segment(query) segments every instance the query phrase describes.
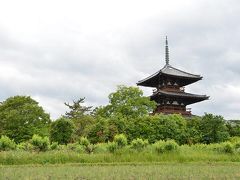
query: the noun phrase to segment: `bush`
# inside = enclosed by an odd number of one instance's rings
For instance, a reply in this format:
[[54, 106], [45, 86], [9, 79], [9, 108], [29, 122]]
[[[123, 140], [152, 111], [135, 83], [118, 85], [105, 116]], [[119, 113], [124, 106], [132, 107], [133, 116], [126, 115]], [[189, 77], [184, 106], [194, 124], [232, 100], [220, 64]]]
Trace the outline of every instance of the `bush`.
[[45, 151], [49, 149], [50, 141], [49, 143], [49, 138], [47, 137], [42, 138], [41, 136], [37, 135], [33, 135], [32, 139], [30, 141], [32, 145], [33, 145], [35, 150], [41, 151]]
[[77, 145], [80, 145], [77, 143], [70, 143], [65, 146], [67, 146], [67, 150], [71, 150], [74, 151], [76, 149]]
[[97, 147], [93, 144], [88, 144], [90, 145], [85, 146], [85, 151], [89, 154], [93, 153], [96, 148]]
[[149, 140], [143, 140], [140, 138], [136, 138], [138, 139], [134, 139], [131, 143], [131, 148], [136, 149], [134, 150], [140, 151], [144, 148], [149, 144], [148, 141]]
[[86, 147], [82, 145], [81, 145], [78, 143], [69, 143], [71, 144], [67, 144], [67, 149], [73, 151], [74, 151], [78, 153], [82, 153], [86, 151]]
[[17, 149], [20, 150], [28, 151], [32, 151], [34, 148], [32, 144], [28, 142], [23, 142], [18, 144], [17, 145]]
[[225, 153], [230, 153], [230, 154], [234, 153], [234, 146], [229, 142], [223, 142], [225, 143], [221, 143], [222, 147], [222, 151]]
[[79, 144], [84, 146], [88, 146], [90, 144], [89, 140], [85, 137], [81, 137], [79, 141]]
[[179, 149], [179, 145], [173, 140], [169, 140], [165, 141], [159, 140], [161, 141], [157, 141], [154, 145], [154, 149], [155, 149], [157, 153], [163, 153], [173, 151], [177, 151]]
[[77, 144], [74, 151], [78, 153], [84, 153], [85, 152], [85, 148], [81, 145], [78, 144], [78, 146]]
[[115, 142], [109, 142], [107, 146], [108, 151], [111, 153], [117, 152], [116, 151], [118, 148], [118, 144]]
[[52, 142], [51, 146], [50, 144], [50, 149], [53, 150], [59, 149], [58, 148], [58, 143], [56, 142]]
[[5, 151], [12, 150], [16, 149], [16, 145], [15, 142], [8, 137], [6, 136], [1, 136], [0, 141], [0, 151]]
[[117, 145], [120, 149], [121, 148], [127, 145], [127, 139], [125, 135], [123, 134], [119, 134], [114, 137], [114, 141]]
[[96, 148], [94, 152], [99, 153], [106, 153], [108, 149], [107, 150], [108, 144], [106, 143], [98, 143], [97, 145], [96, 143]]

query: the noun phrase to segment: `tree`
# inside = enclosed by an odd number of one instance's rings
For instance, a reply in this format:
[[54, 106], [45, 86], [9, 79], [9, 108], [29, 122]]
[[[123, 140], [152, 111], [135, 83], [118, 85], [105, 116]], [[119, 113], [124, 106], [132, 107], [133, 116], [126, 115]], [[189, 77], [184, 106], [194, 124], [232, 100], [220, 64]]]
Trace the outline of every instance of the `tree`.
[[65, 117], [69, 118], [70, 119], [76, 119], [81, 118], [89, 112], [90, 112], [92, 107], [90, 106], [83, 106], [82, 104], [84, 103], [85, 99], [86, 98], [80, 98], [79, 100], [75, 101], [74, 100], [72, 105], [69, 105], [71, 104], [65, 102], [64, 104], [70, 109], [70, 111], [65, 113]]
[[110, 94], [109, 97], [109, 105], [101, 107], [95, 110], [95, 115], [98, 115], [104, 117], [110, 117], [117, 116], [131, 118], [141, 117], [142, 116], [147, 115], [152, 112], [155, 108], [156, 107], [156, 103], [154, 101], [150, 101], [150, 97], [145, 97], [143, 96], [143, 92], [137, 87], [128, 87], [122, 85], [118, 86], [117, 91]]
[[195, 144], [200, 142], [202, 138], [202, 134], [200, 130], [201, 118], [202, 117], [192, 116], [194, 117], [188, 118], [186, 119], [187, 125], [186, 132], [187, 130], [186, 135], [186, 143], [189, 144]]
[[240, 136], [240, 121], [238, 120], [229, 120], [226, 124], [226, 125], [228, 129], [228, 131], [231, 137], [236, 136]]
[[222, 116], [215, 115], [211, 114], [205, 114], [202, 119], [200, 125], [200, 131], [202, 134], [202, 138], [201, 142], [209, 144], [210, 143], [216, 143], [226, 141], [229, 137], [228, 129], [227, 129], [225, 121]]
[[1, 135], [5, 135], [12, 139], [14, 139], [17, 143], [31, 139], [32, 135], [34, 134], [38, 134], [44, 136], [48, 135], [50, 121], [51, 123], [49, 114], [45, 113], [42, 107], [38, 105], [38, 103], [29, 96], [15, 96], [7, 99], [3, 102], [0, 105], [0, 122], [1, 126], [0, 129], [0, 133]]
[[66, 118], [62, 117], [57, 120], [51, 123], [50, 132], [50, 138], [51, 142], [58, 142], [60, 144], [66, 144], [72, 141], [74, 132], [75, 131], [75, 127], [72, 121]]
[[153, 143], [159, 140], [163, 140], [172, 139], [176, 140], [178, 143], [182, 144], [186, 142], [186, 121], [182, 116], [174, 114], [172, 115], [167, 115], [157, 114], [159, 115], [141, 117], [132, 119], [126, 122], [126, 129], [124, 133], [126, 134], [130, 142], [131, 141], [137, 138], [148, 139], [149, 143]]
[[64, 103], [70, 110], [70, 111], [65, 113], [65, 117], [71, 120], [74, 124], [76, 129], [75, 132], [75, 136], [79, 137], [84, 135], [85, 128], [90, 125], [94, 122], [94, 118], [90, 115], [92, 107], [90, 106], [85, 106], [83, 105], [85, 100], [85, 98], [80, 98], [79, 100], [75, 101], [74, 100], [72, 105], [68, 103]]
[[87, 134], [88, 139], [93, 143], [99, 143], [106, 142], [110, 139], [108, 139], [109, 135], [109, 128], [108, 119], [102, 118], [98, 118], [100, 119], [97, 119], [96, 123], [95, 123], [87, 128], [86, 132]]

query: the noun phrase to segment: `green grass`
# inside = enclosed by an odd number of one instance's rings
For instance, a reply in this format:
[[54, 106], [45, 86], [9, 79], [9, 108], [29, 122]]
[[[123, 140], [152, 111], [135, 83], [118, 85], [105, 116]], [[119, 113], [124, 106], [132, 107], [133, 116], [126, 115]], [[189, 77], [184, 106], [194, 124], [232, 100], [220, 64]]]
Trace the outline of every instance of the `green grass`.
[[12, 151], [0, 152], [0, 165], [12, 165], [35, 164], [53, 164], [76, 163], [108, 163], [145, 162], [206, 162], [240, 162], [240, 153], [236, 153], [232, 154], [203, 150], [195, 150], [188, 148], [183, 148], [176, 152], [171, 152], [167, 153], [159, 154], [152, 152], [136, 152], [120, 151], [113, 154], [109, 153], [99, 153], [91, 154], [79, 153], [72, 151], [56, 151], [38, 152], [16, 151]]
[[137, 163], [135, 162], [143, 163], [150, 162], [148, 163], [163, 162], [227, 162], [240, 162], [240, 151], [231, 151], [231, 153], [222, 151], [221, 145], [216, 144], [214, 145], [197, 145], [191, 146], [185, 145], [181, 146], [176, 150], [162, 153], [158, 153], [154, 150], [153, 146], [149, 146], [141, 152], [135, 151], [128, 147], [123, 148], [118, 150], [114, 153], [110, 153], [103, 148], [99, 149], [92, 154], [88, 154], [82, 151], [76, 151], [65, 148], [60, 150], [50, 150], [45, 152], [41, 152], [31, 151], [33, 152], [16, 150], [12, 151], [4, 151], [0, 152], [0, 165], [13, 165], [36, 164], [54, 164], [77, 163], [85, 164], [88, 163]]
[[39, 165], [7, 166], [0, 166], [0, 179], [9, 179], [13, 180], [24, 179], [87, 179], [240, 179], [240, 163], [171, 163], [143, 164], [133, 163], [131, 164], [97, 164], [86, 165], [76, 164], [54, 165]]

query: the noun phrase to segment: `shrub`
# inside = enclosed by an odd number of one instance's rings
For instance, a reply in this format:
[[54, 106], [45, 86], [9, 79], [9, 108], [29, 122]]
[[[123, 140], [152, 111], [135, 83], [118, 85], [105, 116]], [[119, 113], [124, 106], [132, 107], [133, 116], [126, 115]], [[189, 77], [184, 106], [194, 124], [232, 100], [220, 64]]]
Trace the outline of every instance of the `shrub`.
[[115, 142], [109, 142], [107, 146], [108, 151], [111, 153], [117, 152], [116, 151], [118, 148], [118, 144]]
[[85, 152], [85, 148], [81, 145], [78, 144], [78, 146], [77, 144], [74, 151], [78, 153], [84, 153]]
[[62, 151], [67, 150], [67, 145], [65, 145], [59, 144], [58, 146], [58, 150], [64, 150]]
[[154, 149], [155, 149], [157, 153], [163, 153], [173, 151], [177, 151], [179, 147], [179, 145], [173, 140], [169, 140], [165, 141], [159, 140], [161, 141], [157, 141], [154, 145]]
[[234, 146], [229, 142], [220, 143], [222, 144], [222, 151], [225, 153], [230, 153], [230, 154], [234, 153]]
[[49, 143], [49, 138], [47, 137], [42, 138], [41, 136], [37, 135], [33, 135], [32, 139], [30, 141], [32, 145], [33, 145], [35, 150], [41, 151], [45, 151], [49, 149], [50, 141]]
[[143, 140], [140, 138], [136, 138], [138, 139], [134, 139], [131, 143], [131, 148], [136, 149], [134, 150], [140, 151], [144, 148], [149, 144], [148, 141], [149, 140]]
[[90, 144], [89, 140], [85, 137], [81, 137], [79, 141], [79, 144], [84, 146], [88, 146]]
[[236, 137], [231, 137], [229, 141], [231, 142], [236, 150], [237, 151], [239, 151], [240, 149], [240, 137], [238, 137], [234, 136]]
[[67, 144], [67, 149], [73, 151], [80, 153], [82, 153], [86, 151], [86, 147], [82, 145], [81, 145], [78, 143], [69, 143], [71, 144]]
[[120, 149], [121, 148], [127, 145], [127, 139], [125, 135], [123, 134], [119, 134], [114, 137], [114, 141], [117, 145]]
[[96, 148], [94, 152], [99, 153], [103, 153], [107, 152], [108, 148], [107, 150], [108, 144], [106, 143], [98, 143], [97, 145], [96, 143]]
[[232, 137], [228, 140], [232, 143], [240, 143], [240, 137], [236, 136]]
[[34, 148], [32, 144], [28, 142], [24, 142], [17, 144], [17, 149], [19, 150], [32, 151]]
[[85, 151], [89, 154], [93, 153], [96, 148], [97, 147], [93, 144], [88, 144], [90, 145], [85, 146]]
[[240, 142], [236, 142], [235, 144], [234, 142], [234, 148], [238, 150], [239, 148], [240, 150]]
[[166, 151], [176, 151], [179, 147], [179, 145], [173, 140], [167, 140], [165, 146]]
[[68, 144], [67, 145], [67, 149], [70, 150], [74, 151], [76, 149], [77, 145], [80, 145], [77, 143], [70, 143]]
[[0, 141], [0, 151], [5, 151], [12, 150], [16, 149], [16, 145], [15, 142], [8, 137], [6, 136], [1, 136]]
[[56, 142], [52, 142], [50, 146], [51, 151], [52, 150], [54, 150], [58, 149], [58, 143]]

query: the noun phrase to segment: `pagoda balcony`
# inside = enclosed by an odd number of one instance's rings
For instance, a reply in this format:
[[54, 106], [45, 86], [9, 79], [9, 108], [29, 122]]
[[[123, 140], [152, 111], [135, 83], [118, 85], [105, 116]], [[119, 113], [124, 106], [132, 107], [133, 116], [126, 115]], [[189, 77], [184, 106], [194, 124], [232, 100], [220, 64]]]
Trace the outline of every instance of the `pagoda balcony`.
[[170, 114], [180, 114], [186, 116], [191, 116], [191, 108], [188, 108], [176, 106], [160, 106], [156, 109], [155, 113], [159, 113]]
[[174, 86], [163, 86], [158, 89], [169, 92], [185, 92], [185, 88], [184, 87]]

